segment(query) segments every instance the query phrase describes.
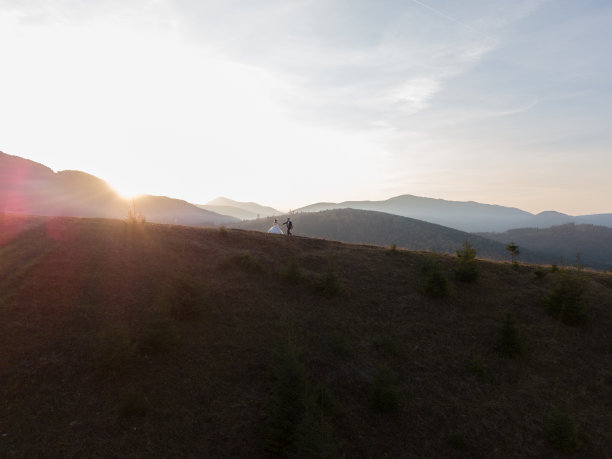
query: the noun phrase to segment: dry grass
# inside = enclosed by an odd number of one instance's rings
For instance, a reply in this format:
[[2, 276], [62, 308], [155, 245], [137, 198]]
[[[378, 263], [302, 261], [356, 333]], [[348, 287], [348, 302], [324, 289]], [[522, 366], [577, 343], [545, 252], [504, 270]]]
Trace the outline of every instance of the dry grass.
[[[561, 272], [536, 278], [534, 266], [477, 261], [479, 276], [475, 283], [453, 282], [456, 257], [438, 256], [439, 267], [452, 284], [449, 297], [430, 297], [422, 293], [423, 269], [430, 254], [377, 247], [241, 231], [146, 224], [133, 225], [111, 220], [62, 218], [30, 218], [0, 215], [0, 457], [266, 457], [266, 410], [273, 390], [270, 375], [276, 348], [289, 337], [296, 342], [310, 385], [327, 389], [335, 401], [328, 427], [341, 454], [350, 457], [554, 457], [557, 451], [549, 438], [550, 420], [562, 405], [583, 439], [578, 455], [605, 458], [612, 449], [612, 352], [612, 276], [585, 271], [587, 319], [582, 327], [569, 326], [549, 316], [544, 305]], [[506, 312], [512, 312], [526, 349], [520, 359], [507, 359], [495, 349]], [[391, 411], [377, 410], [371, 401], [371, 388], [380, 380], [381, 367], [393, 375], [392, 388], [399, 401]], [[320, 279], [332, 265], [341, 293], [327, 296], [304, 279]], [[145, 344], [151, 337], [151, 323], [163, 323], [167, 334], [154, 335], [165, 344], [162, 352], [152, 352]], [[299, 279], [287, 276], [289, 263], [298, 263]], [[109, 346], [109, 336], [119, 337], [117, 346]]]

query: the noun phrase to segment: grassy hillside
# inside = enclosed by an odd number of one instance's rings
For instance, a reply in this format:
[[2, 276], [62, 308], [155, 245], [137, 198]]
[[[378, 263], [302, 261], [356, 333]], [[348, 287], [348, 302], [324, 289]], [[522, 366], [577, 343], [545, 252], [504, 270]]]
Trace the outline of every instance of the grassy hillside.
[[[458, 258], [406, 251], [246, 231], [128, 223], [117, 220], [62, 218], [23, 218], [0, 213], [0, 457], [274, 457], [301, 452], [303, 457], [557, 457], [573, 453], [583, 457], [608, 457], [612, 448], [612, 276], [589, 272], [548, 272], [536, 267], [477, 261], [478, 279], [470, 283], [453, 280]], [[564, 314], [554, 307], [566, 299]]]
[[[505, 248], [510, 241], [503, 243], [447, 227], [424, 221], [381, 212], [346, 208], [328, 211], [299, 213], [290, 215], [294, 225], [293, 234], [329, 239], [352, 243], [362, 243], [386, 246], [394, 244], [399, 247], [414, 250], [423, 250], [454, 254], [467, 239], [475, 247], [480, 257], [497, 260], [510, 260], [509, 252]], [[233, 227], [259, 231], [267, 231], [273, 223], [273, 217], [254, 220], [232, 224]], [[526, 262], [545, 263], [555, 262], [557, 258], [544, 255], [521, 247], [520, 259]], [[279, 223], [285, 222], [288, 215], [278, 216]]]

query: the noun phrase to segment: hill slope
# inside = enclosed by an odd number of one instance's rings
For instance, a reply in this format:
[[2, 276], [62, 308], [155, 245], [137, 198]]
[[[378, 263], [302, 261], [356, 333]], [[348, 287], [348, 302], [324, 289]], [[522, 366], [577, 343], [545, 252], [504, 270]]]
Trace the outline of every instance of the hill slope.
[[185, 201], [161, 196], [144, 195], [131, 200], [123, 199], [104, 181], [94, 176], [78, 171], [61, 171], [56, 173], [44, 165], [25, 159], [0, 152], [0, 211], [39, 215], [117, 218], [125, 218], [132, 207], [151, 222], [184, 224], [202, 226], [231, 223], [237, 219], [199, 208]]
[[[475, 248], [479, 257], [497, 260], [509, 260], [509, 253], [505, 248], [508, 242], [502, 243], [480, 236], [423, 221], [381, 212], [360, 210], [347, 208], [334, 210], [293, 214], [289, 216], [295, 224], [293, 234], [336, 240], [344, 242], [372, 244], [386, 246], [394, 244], [399, 247], [414, 250], [424, 250], [454, 254], [468, 240]], [[243, 229], [267, 232], [273, 221], [269, 218], [237, 223], [230, 226]], [[531, 250], [522, 250], [520, 260], [527, 262], [542, 263], [551, 263], [559, 261], [557, 257], [543, 255]], [[287, 215], [277, 217], [281, 223], [286, 221]]]
[[[612, 448], [611, 377], [612, 280], [608, 274], [582, 273], [589, 320], [580, 328], [565, 325], [548, 315], [540, 303], [564, 274], [555, 272], [539, 279], [528, 266], [515, 271], [508, 264], [479, 262], [480, 276], [476, 284], [453, 283], [449, 298], [432, 298], [421, 289], [429, 259], [427, 254], [236, 230], [221, 230], [149, 224], [139, 225], [113, 220], [62, 218], [29, 218], [0, 215], [0, 457], [267, 457], [281, 426], [294, 433], [299, 448], [324, 449], [346, 457], [555, 457], [555, 418], [576, 427], [579, 455], [604, 458]], [[496, 351], [504, 316], [511, 310], [526, 350], [521, 357], [509, 358]], [[456, 258], [439, 257], [441, 272], [451, 278]], [[299, 407], [293, 419], [274, 408]], [[297, 263], [292, 271], [284, 271], [291, 258]], [[561, 438], [573, 437], [570, 427]]]

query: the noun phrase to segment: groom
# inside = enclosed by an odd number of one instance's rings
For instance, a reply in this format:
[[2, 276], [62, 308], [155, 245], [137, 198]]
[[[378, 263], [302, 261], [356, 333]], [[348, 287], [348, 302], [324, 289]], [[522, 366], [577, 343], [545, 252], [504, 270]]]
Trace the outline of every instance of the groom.
[[293, 227], [293, 223], [291, 222], [289, 217], [288, 217], [286, 222], [285, 222], [282, 224], [287, 226], [287, 233], [288, 235], [292, 235], [291, 230]]

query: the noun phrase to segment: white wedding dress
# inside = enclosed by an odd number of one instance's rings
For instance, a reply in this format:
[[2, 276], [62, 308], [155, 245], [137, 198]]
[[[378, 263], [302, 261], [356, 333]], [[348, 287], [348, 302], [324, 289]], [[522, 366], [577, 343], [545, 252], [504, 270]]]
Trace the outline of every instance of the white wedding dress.
[[284, 234], [278, 223], [274, 223], [274, 224], [268, 231], [268, 233], [279, 234]]

